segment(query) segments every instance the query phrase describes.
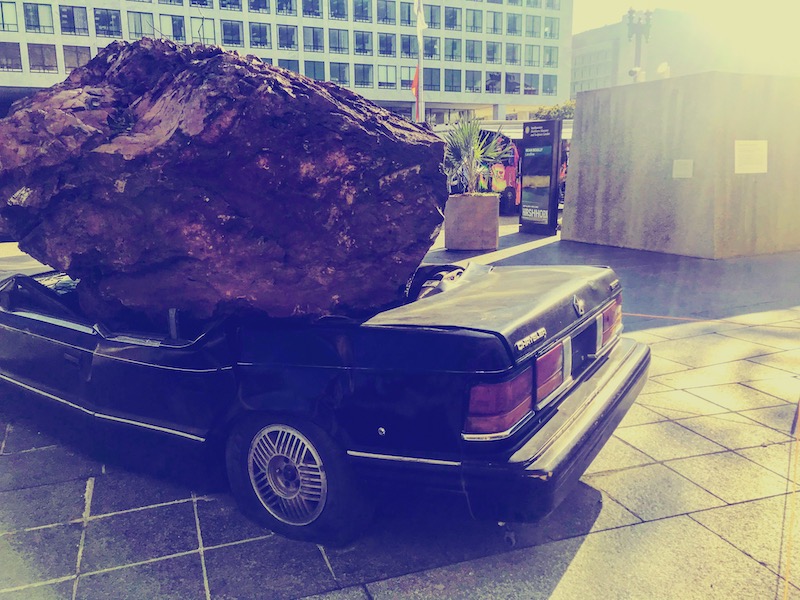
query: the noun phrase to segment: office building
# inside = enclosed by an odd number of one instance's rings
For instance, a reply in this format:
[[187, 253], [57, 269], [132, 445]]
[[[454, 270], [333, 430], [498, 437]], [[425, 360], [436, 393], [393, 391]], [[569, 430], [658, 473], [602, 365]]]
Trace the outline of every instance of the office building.
[[[319, 80], [332, 81], [352, 89], [375, 102], [412, 119], [416, 101], [411, 90], [419, 54], [415, 3], [392, 0], [87, 0], [84, 6], [72, 0], [0, 0], [0, 96], [9, 99], [58, 82], [113, 40], [134, 40], [144, 37], [164, 37], [180, 43], [214, 44], [290, 69]], [[467, 112], [493, 119], [526, 119], [532, 106], [562, 103], [569, 98], [572, 0], [446, 0], [424, 3], [422, 9], [427, 28], [421, 31], [422, 70], [420, 78], [427, 121], [443, 123]]]

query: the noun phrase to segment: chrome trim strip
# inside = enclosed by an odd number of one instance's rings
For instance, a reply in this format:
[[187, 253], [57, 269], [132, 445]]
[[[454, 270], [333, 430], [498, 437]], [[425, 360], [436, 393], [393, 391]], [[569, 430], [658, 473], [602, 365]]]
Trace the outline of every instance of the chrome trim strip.
[[146, 423], [135, 421], [101, 413], [93, 413], [93, 416], [101, 419], [139, 427], [163, 433], [179, 436], [193, 441], [204, 442], [205, 438], [177, 430], [175, 430]]
[[94, 415], [93, 412], [83, 407], [69, 401], [36, 388], [2, 374], [0, 374], [0, 378], [6, 381], [29, 391], [33, 392], [77, 410], [81, 411], [89, 415]]
[[358, 451], [348, 450], [347, 454], [354, 457], [381, 460], [385, 460], [399, 462], [428, 464], [442, 466], [453, 466], [457, 467], [461, 466], [461, 462], [457, 461], [451, 461], [436, 459], [421, 458], [371, 453]]
[[95, 351], [94, 356], [138, 365], [166, 370], [190, 373], [204, 374], [205, 373], [214, 373], [220, 371], [224, 371], [233, 369], [233, 366], [222, 366], [217, 368], [201, 369], [193, 369], [150, 363], [106, 354]]
[[15, 385], [55, 401], [82, 412], [93, 417], [139, 427], [159, 432], [173, 435], [200, 442], [204, 442], [205, 438], [184, 432], [154, 425], [113, 416], [102, 413], [92, 411], [69, 401], [21, 382], [0, 373], [0, 378]]
[[9, 313], [34, 320], [62, 327], [89, 334], [95, 334], [95, 328], [70, 321], [26, 311], [14, 311]]
[[89, 349], [71, 344], [52, 338], [40, 335], [26, 330], [11, 326], [7, 323], [0, 323], [0, 327], [8, 330], [28, 335], [29, 336], [51, 342], [58, 345], [89, 353], [92, 353], [92, 349]]

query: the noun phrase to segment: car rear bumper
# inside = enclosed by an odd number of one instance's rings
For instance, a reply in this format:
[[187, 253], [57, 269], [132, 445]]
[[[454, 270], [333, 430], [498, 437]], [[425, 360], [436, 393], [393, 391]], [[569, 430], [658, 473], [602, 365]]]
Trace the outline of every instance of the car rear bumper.
[[473, 516], [478, 519], [520, 522], [536, 520], [549, 513], [566, 497], [624, 417], [645, 384], [650, 360], [650, 350], [646, 345], [622, 338], [599, 367], [572, 389], [558, 407], [557, 412], [518, 449], [505, 464], [465, 461], [461, 466], [463, 489], [466, 493]]

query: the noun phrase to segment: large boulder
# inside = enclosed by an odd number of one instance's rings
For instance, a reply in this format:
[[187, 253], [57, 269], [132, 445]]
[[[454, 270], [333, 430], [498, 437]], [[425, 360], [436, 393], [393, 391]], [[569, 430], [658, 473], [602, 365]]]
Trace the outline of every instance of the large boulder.
[[168, 41], [144, 39], [133, 44], [114, 42], [62, 83], [18, 102], [0, 126], [0, 228], [11, 232], [26, 253], [78, 279], [82, 309], [99, 319], [125, 308], [158, 317], [173, 307], [201, 318], [245, 306], [277, 316], [365, 313], [394, 302], [437, 235], [448, 190], [440, 168], [444, 144], [428, 130], [395, 116], [350, 91], [212, 47], [177, 45]]

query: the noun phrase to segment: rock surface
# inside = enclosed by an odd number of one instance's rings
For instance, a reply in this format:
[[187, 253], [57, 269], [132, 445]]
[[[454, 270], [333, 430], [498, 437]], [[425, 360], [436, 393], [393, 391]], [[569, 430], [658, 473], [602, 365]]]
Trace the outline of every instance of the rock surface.
[[168, 41], [146, 39], [133, 43], [114, 42], [62, 83], [18, 102], [0, 127], [0, 228], [10, 231], [26, 253], [78, 279], [82, 309], [91, 316], [105, 318], [125, 308], [160, 317], [173, 307], [200, 318], [246, 306], [277, 316], [365, 313], [395, 301], [437, 235], [448, 190], [440, 170], [444, 145], [435, 135], [382, 109], [350, 91], [212, 47], [178, 46]]

